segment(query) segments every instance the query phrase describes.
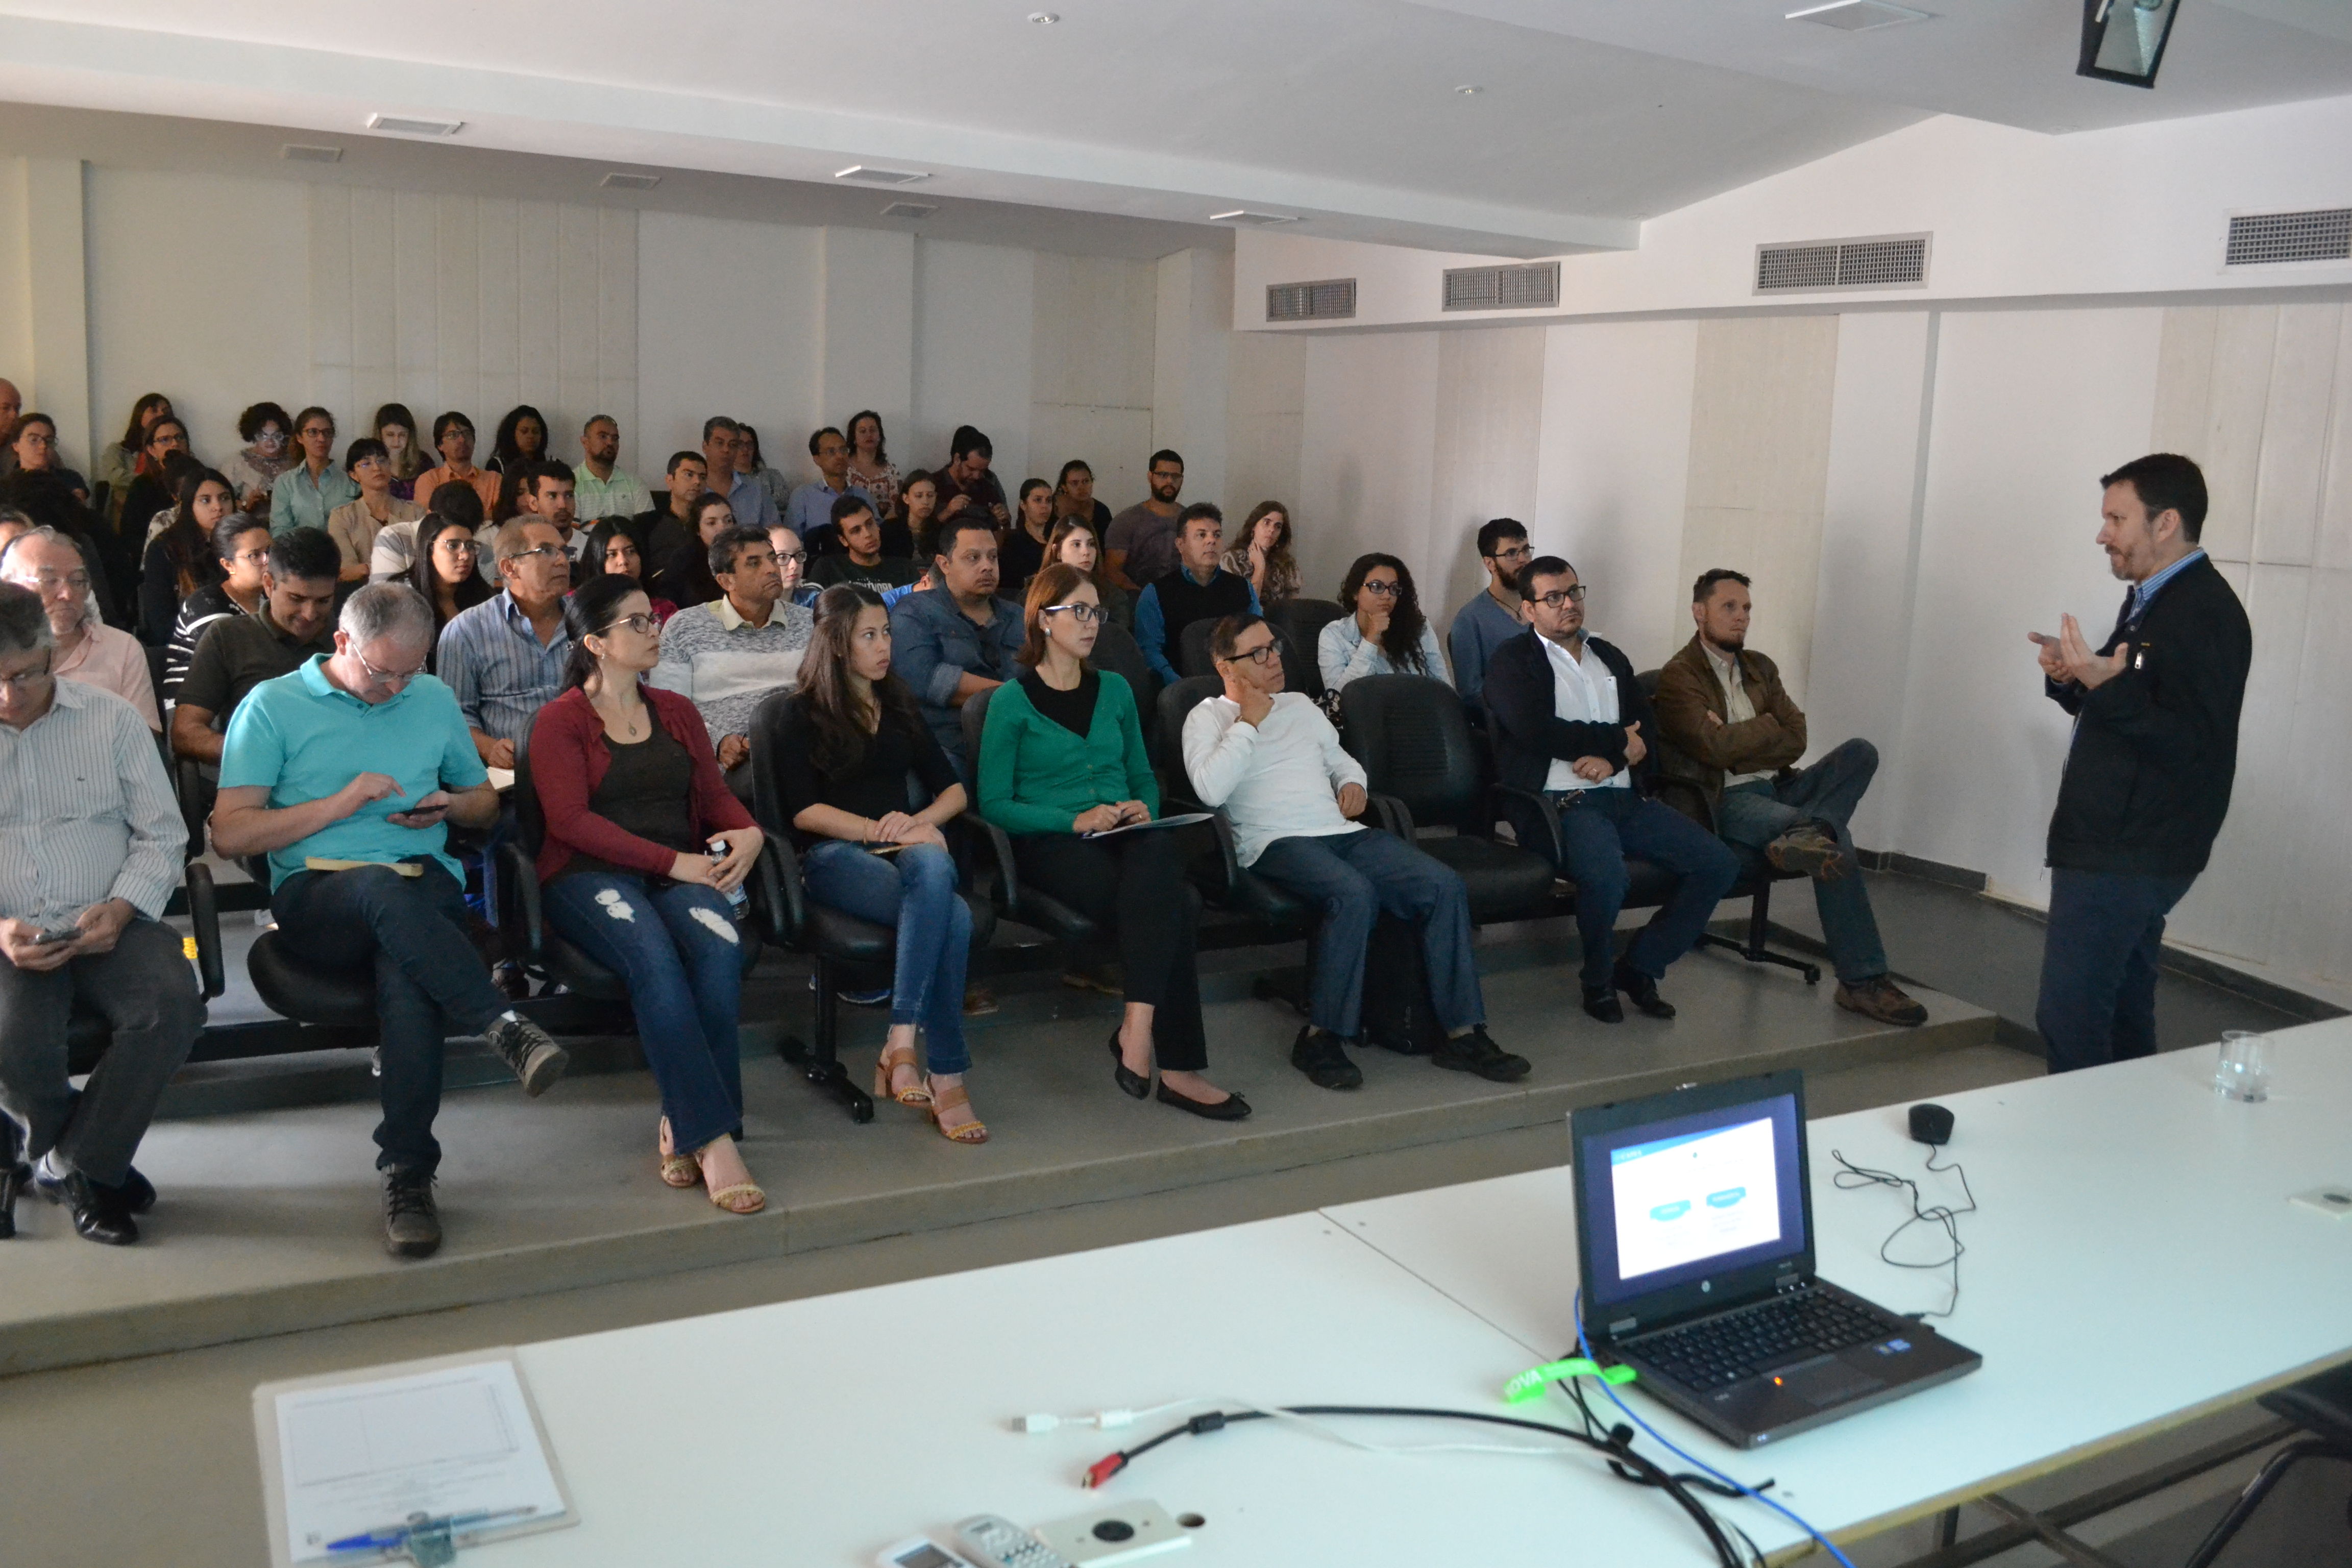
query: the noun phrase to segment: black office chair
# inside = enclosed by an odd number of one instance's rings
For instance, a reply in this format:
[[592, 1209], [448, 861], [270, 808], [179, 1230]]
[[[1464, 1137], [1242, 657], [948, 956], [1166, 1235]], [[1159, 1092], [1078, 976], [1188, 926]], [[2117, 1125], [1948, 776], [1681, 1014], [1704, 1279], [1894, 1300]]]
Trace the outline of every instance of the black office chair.
[[1041, 931], [1061, 947], [1066, 963], [1083, 953], [1099, 953], [1105, 942], [1103, 930], [1088, 916], [1021, 880], [1007, 833], [978, 815], [976, 786], [988, 704], [996, 689], [990, 689], [968, 700], [960, 711], [966, 756], [970, 759], [969, 773], [974, 782], [974, 810], [970, 814], [971, 826], [989, 850], [988, 862], [992, 870], [992, 901], [999, 915]]
[[[1740, 878], [1726, 894], [1727, 900], [1746, 897], [1752, 900], [1746, 941], [1742, 942], [1703, 931], [1697, 943], [1738, 952], [1747, 962], [1774, 964], [1799, 972], [1809, 985], [1819, 984], [1822, 971], [1818, 964], [1769, 950], [1770, 886], [1776, 881], [1808, 879], [1803, 873], [1781, 870], [1754, 848], [1725, 840], [1740, 862]], [[1661, 734], [1646, 738], [1658, 761], [1657, 797], [1689, 816], [1711, 834], [1719, 834], [1714, 806], [1693, 776], [1696, 766], [1682, 756]], [[1652, 668], [1635, 677], [1645, 697], [1654, 700], [1661, 672]]]
[[[373, 967], [335, 969], [306, 960], [289, 951], [275, 927], [260, 934], [247, 953], [247, 973], [259, 998], [269, 1010], [308, 1030], [327, 1031], [332, 1037], [315, 1042], [310, 1048], [368, 1045], [377, 1033], [378, 1021]], [[253, 880], [266, 889], [272, 885], [267, 856], [251, 856], [241, 862]]]
[[2352, 1464], [2352, 1365], [2344, 1365], [2260, 1397], [2258, 1403], [2266, 1409], [2300, 1426], [2306, 1434], [2286, 1444], [2261, 1469], [2189, 1559], [2185, 1568], [2210, 1568], [2267, 1496], [2293, 1468], [2305, 1459], [2325, 1458]]
[[1266, 615], [1282, 639], [1286, 689], [1318, 700], [1326, 690], [1319, 668], [1319, 637], [1323, 627], [1351, 612], [1335, 601], [1308, 598], [1294, 598], [1276, 605]]
[[1211, 811], [1214, 855], [1202, 857], [1202, 875], [1195, 879], [1209, 904], [1244, 915], [1263, 928], [1262, 942], [1281, 942], [1311, 936], [1318, 921], [1315, 906], [1238, 864], [1231, 819], [1222, 808], [1210, 808], [1196, 798], [1183, 763], [1182, 731], [1190, 713], [1203, 700], [1222, 693], [1222, 682], [1212, 675], [1181, 679], [1160, 693], [1157, 721], [1162, 753], [1171, 760], [1160, 772], [1164, 815]]
[[[1101, 626], [1090, 661], [1097, 669], [1119, 675], [1129, 684], [1149, 746], [1154, 731], [1149, 717], [1154, 712], [1162, 682], [1157, 673], [1150, 668], [1132, 633], [1107, 622]], [[976, 768], [978, 752], [971, 753]]]
[[[1496, 784], [1454, 689], [1442, 680], [1422, 676], [1380, 675], [1352, 680], [1341, 692], [1347, 749], [1364, 765], [1376, 806], [1387, 816], [1386, 826], [1456, 871], [1464, 879], [1474, 924], [1559, 913], [1553, 896], [1554, 861], [1530, 849], [1501, 843], [1493, 831], [1508, 797], [1526, 796], [1529, 815], [1551, 821], [1542, 798]], [[1426, 826], [1451, 826], [1454, 835], [1420, 840], [1417, 830]]]
[[[843, 1104], [855, 1122], [869, 1122], [875, 1114], [871, 1096], [855, 1083], [838, 1059], [840, 989], [853, 982], [889, 981], [895, 959], [896, 929], [850, 916], [809, 899], [802, 883], [798, 858], [778, 791], [775, 739], [781, 709], [792, 694], [779, 691], [763, 700], [751, 717], [749, 737], [754, 789], [753, 815], [767, 835], [767, 847], [773, 851], [780, 888], [781, 942], [812, 959], [815, 991], [813, 1046], [787, 1034], [779, 1051], [810, 1083]], [[992, 941], [996, 924], [995, 910], [971, 893], [968, 858], [960, 856], [965, 882], [960, 891], [972, 916], [971, 948], [978, 952]]]
[[[186, 910], [192, 924], [200, 993], [206, 1001], [216, 998], [225, 991], [225, 971], [217, 908], [210, 868], [200, 862], [190, 862], [184, 867], [184, 887]], [[68, 1030], [68, 1071], [75, 1076], [91, 1071], [111, 1041], [110, 1026], [102, 1015], [77, 1001], [69, 1014]]]

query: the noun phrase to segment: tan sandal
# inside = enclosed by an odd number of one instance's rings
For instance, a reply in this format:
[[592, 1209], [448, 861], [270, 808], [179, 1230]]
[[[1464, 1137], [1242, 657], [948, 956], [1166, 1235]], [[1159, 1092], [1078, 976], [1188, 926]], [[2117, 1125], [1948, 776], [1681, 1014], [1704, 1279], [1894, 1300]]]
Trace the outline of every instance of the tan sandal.
[[[694, 1156], [661, 1149], [657, 1142], [660, 1179], [667, 1185], [675, 1189], [686, 1190], [701, 1184], [702, 1179], [699, 1164]], [[661, 1143], [671, 1142], [668, 1125], [665, 1117], [661, 1125]]]
[[919, 1063], [910, 1044], [886, 1047], [876, 1067], [874, 1097], [891, 1099], [900, 1105], [919, 1109], [928, 1109], [931, 1103], [931, 1093], [920, 1078], [915, 1085], [904, 1090], [893, 1091], [891, 1082], [897, 1069], [902, 1066], [919, 1069]]
[[[765, 1206], [764, 1192], [756, 1184], [746, 1182], [711, 1190], [709, 1196], [714, 1205], [732, 1214], [748, 1215], [761, 1212]], [[747, 1204], [736, 1201], [747, 1194], [750, 1200]]]
[[964, 1087], [961, 1083], [942, 1089], [929, 1090], [930, 1116], [941, 1135], [955, 1143], [976, 1145], [988, 1142], [990, 1136], [984, 1123], [977, 1119], [950, 1128], [940, 1122], [940, 1114], [943, 1110], [970, 1105], [970, 1098]]

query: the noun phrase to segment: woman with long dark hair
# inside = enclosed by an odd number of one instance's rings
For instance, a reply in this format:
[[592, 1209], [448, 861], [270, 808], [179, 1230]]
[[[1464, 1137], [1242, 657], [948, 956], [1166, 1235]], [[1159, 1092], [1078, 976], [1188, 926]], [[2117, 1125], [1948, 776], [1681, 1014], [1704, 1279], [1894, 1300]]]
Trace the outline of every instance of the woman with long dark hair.
[[[600, 575], [619, 575], [643, 582], [646, 576], [641, 554], [632, 528], [633, 519], [609, 517], [599, 521], [589, 530], [588, 542], [578, 562], [578, 574], [583, 581]], [[666, 624], [677, 607], [667, 599], [649, 595], [652, 609], [657, 624]]]
[[931, 558], [939, 498], [937, 480], [929, 471], [918, 468], [906, 475], [900, 484], [897, 513], [886, 522], [885, 552], [898, 551], [927, 566]]
[[726, 895], [740, 888], [761, 851], [764, 837], [722, 781], [701, 719], [690, 700], [644, 683], [658, 658], [660, 637], [646, 595], [633, 578], [591, 577], [565, 604], [572, 648], [565, 689], [541, 710], [533, 728], [527, 761], [546, 827], [537, 863], [549, 924], [625, 980], [663, 1107], [657, 1146], [662, 1180], [675, 1188], [706, 1185], [710, 1203], [735, 1215], [758, 1213], [765, 1200], [733, 1144], [742, 1124], [739, 1030], [744, 939]]
[[1264, 500], [1251, 510], [1234, 546], [1224, 552], [1220, 563], [1223, 570], [1249, 579], [1264, 610], [1299, 595], [1301, 575], [1292, 550], [1292, 529], [1288, 508], [1277, 500]]
[[1011, 528], [1005, 531], [1000, 545], [1000, 593], [1006, 597], [1018, 597], [1047, 559], [1045, 551], [1052, 531], [1054, 498], [1053, 488], [1041, 478], [1030, 478], [1020, 484]]
[[[461, 509], [443, 504], [448, 498], [436, 494], [435, 508], [416, 525], [414, 560], [408, 570], [408, 581], [434, 609], [434, 652], [428, 654], [428, 672], [436, 659], [440, 631], [458, 614], [494, 596], [497, 591], [479, 573], [479, 549], [473, 526], [457, 512]], [[473, 516], [479, 518], [478, 500], [467, 486], [444, 487], [474, 499]]]
[[173, 415], [173, 404], [167, 395], [152, 391], [137, 398], [121, 437], [102, 447], [93, 462], [93, 481], [109, 487], [110, 494], [103, 512], [110, 526], [121, 519], [130, 483], [136, 475], [151, 428], [158, 420]]
[[[806, 895], [827, 908], [895, 929], [897, 936], [889, 1028], [875, 1076], [874, 1094], [927, 1112], [944, 1137], [963, 1144], [987, 1142], [988, 1131], [971, 1110], [962, 1078], [971, 1064], [961, 1025], [971, 916], [957, 891], [957, 869], [940, 828], [967, 807], [960, 775], [922, 718], [914, 691], [891, 670], [891, 622], [879, 595], [861, 584], [827, 588], [817, 602], [815, 631], [793, 694], [782, 704], [772, 738], [781, 813], [802, 845]], [[919, 810], [908, 787], [910, 771], [932, 798]], [[925, 1043], [921, 1068], [914, 1048], [919, 1028]]]
[[652, 589], [681, 609], [723, 598], [723, 589], [718, 584], [709, 559], [710, 547], [720, 533], [737, 525], [729, 498], [713, 490], [698, 497], [690, 510], [690, 521], [696, 536], [692, 542], [677, 549], [656, 568], [650, 581]]
[[757, 430], [751, 425], [740, 423], [736, 449], [738, 472], [751, 477], [771, 498], [780, 517], [783, 514], [793, 487], [790, 476], [782, 470], [765, 463], [761, 443]]
[[1211, 1120], [1237, 1121], [1250, 1112], [1246, 1101], [1203, 1079], [1207, 1052], [1195, 958], [1198, 900], [1187, 879], [1181, 829], [1161, 828], [1091, 837], [1156, 818], [1160, 794], [1144, 746], [1135, 699], [1124, 679], [1087, 662], [1100, 630], [1101, 611], [1093, 584], [1072, 566], [1046, 566], [1031, 584], [1024, 607], [1026, 639], [1017, 657], [1027, 671], [989, 695], [977, 773], [981, 813], [1011, 836], [1019, 875], [1115, 933], [1123, 972], [1124, 1014], [1109, 1039], [1117, 1085], [1133, 1099], [1146, 1098], [1156, 1058], [1160, 1102]]
[[1115, 519], [1109, 508], [1093, 495], [1095, 478], [1089, 464], [1080, 459], [1066, 460], [1060, 469], [1054, 494], [1055, 520], [1072, 520], [1088, 523], [1098, 540]]
[[1418, 674], [1451, 683], [1436, 636], [1422, 612], [1410, 572], [1398, 557], [1383, 552], [1362, 554], [1350, 567], [1339, 591], [1339, 602], [1355, 612], [1328, 624], [1318, 637], [1318, 664], [1327, 690], [1335, 693], [1358, 677], [1380, 674]]
[[238, 510], [267, 518], [270, 491], [278, 476], [299, 460], [291, 452], [292, 420], [280, 405], [265, 400], [248, 406], [241, 413], [237, 424], [238, 437], [247, 444], [221, 467], [237, 494]]
[[370, 426], [372, 435], [384, 445], [393, 478], [391, 494], [398, 500], [414, 500], [414, 483], [426, 467], [415, 416], [404, 404], [388, 403], [378, 407]]
[[140, 612], [138, 635], [143, 642], [161, 647], [169, 643], [184, 601], [222, 581], [223, 568], [213, 542], [214, 531], [235, 510], [235, 493], [227, 478], [214, 469], [196, 468], [182, 480], [171, 521], [146, 549], [139, 594]]
[[518, 405], [502, 418], [495, 434], [492, 457], [483, 466], [486, 470], [503, 474], [545, 458], [547, 452], [548, 425], [543, 416], [532, 405]]
[[895, 516], [901, 486], [901, 476], [887, 457], [886, 433], [878, 412], [866, 408], [853, 415], [844, 426], [850, 449], [847, 474], [850, 488], [863, 488], [875, 503], [877, 516], [887, 521]]
[[1066, 518], [1055, 525], [1048, 538], [1045, 552], [1045, 564], [1062, 563], [1073, 566], [1097, 588], [1098, 603], [1106, 609], [1108, 624], [1133, 632], [1133, 597], [1127, 590], [1112, 583], [1103, 570], [1098, 531], [1079, 518]]

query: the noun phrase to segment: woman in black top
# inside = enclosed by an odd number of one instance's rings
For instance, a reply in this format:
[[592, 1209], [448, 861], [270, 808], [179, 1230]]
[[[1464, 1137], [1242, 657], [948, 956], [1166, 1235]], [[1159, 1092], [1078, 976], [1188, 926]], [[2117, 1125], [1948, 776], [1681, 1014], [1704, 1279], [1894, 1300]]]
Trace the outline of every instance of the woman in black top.
[[[436, 666], [439, 632], [459, 613], [495, 595], [496, 590], [478, 574], [479, 546], [474, 528], [464, 520], [467, 510], [479, 517], [478, 497], [466, 485], [443, 485], [436, 494], [434, 507], [417, 525], [416, 553], [407, 579], [433, 608], [435, 641], [427, 660], [428, 672]], [[473, 503], [469, 510], [457, 499], [460, 495]], [[445, 499], [456, 504], [444, 507]]]
[[708, 490], [695, 500], [690, 510], [691, 523], [697, 536], [693, 543], [677, 548], [654, 570], [645, 583], [651, 595], [667, 600], [681, 609], [723, 598], [723, 589], [717, 584], [709, 558], [712, 542], [736, 523], [728, 497]]
[[546, 458], [548, 427], [544, 416], [532, 405], [519, 405], [508, 412], [496, 429], [492, 457], [482, 466], [488, 471], [504, 474], [527, 468]]
[[1027, 584], [1046, 561], [1046, 544], [1053, 530], [1055, 497], [1052, 488], [1041, 478], [1031, 478], [1021, 484], [1012, 526], [1006, 531], [1000, 547], [1000, 595], [1018, 600], [1025, 594]]
[[183, 601], [222, 581], [221, 565], [212, 542], [215, 530], [234, 510], [235, 499], [229, 480], [215, 469], [197, 468], [181, 481], [172, 521], [146, 550], [139, 595], [140, 611], [139, 637], [151, 645], [163, 646], [170, 641]]
[[[965, 786], [922, 718], [912, 690], [891, 671], [891, 621], [879, 595], [861, 585], [829, 588], [818, 600], [814, 637], [801, 668], [798, 689], [782, 707], [772, 739], [782, 816], [804, 845], [803, 884], [811, 900], [856, 918], [896, 928], [898, 935], [889, 1031], [876, 1075], [875, 1093], [927, 1111], [946, 1138], [961, 1143], [984, 1142], [988, 1131], [971, 1111], [962, 1080], [970, 1062], [962, 1028], [964, 985], [971, 931], [970, 910], [957, 892], [957, 871], [940, 826], [966, 809]], [[934, 798], [919, 811], [913, 809], [907, 783], [910, 769]], [[913, 1041], [921, 1028], [929, 1076], [918, 1070]]]

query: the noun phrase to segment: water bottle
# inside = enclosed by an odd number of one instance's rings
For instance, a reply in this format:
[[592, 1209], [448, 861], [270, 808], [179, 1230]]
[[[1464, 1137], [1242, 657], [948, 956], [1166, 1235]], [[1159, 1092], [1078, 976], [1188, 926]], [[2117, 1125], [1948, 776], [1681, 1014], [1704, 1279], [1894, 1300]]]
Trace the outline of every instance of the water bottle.
[[[744, 916], [748, 901], [747, 894], [743, 885], [739, 885], [725, 894], [735, 918], [740, 921]], [[709, 842], [708, 853], [715, 867], [724, 861], [730, 853], [730, 847], [723, 838], [714, 837]]]

